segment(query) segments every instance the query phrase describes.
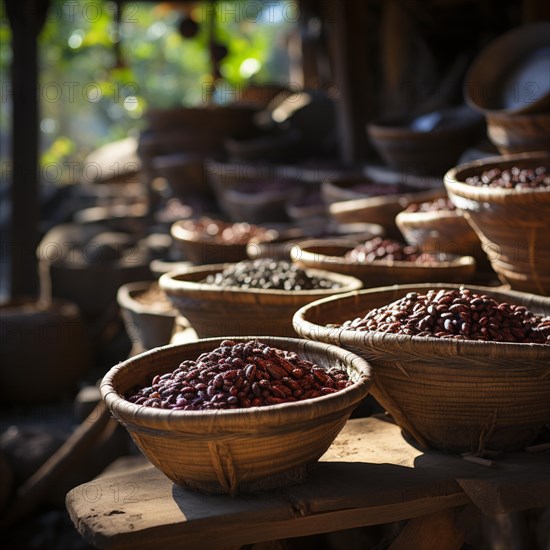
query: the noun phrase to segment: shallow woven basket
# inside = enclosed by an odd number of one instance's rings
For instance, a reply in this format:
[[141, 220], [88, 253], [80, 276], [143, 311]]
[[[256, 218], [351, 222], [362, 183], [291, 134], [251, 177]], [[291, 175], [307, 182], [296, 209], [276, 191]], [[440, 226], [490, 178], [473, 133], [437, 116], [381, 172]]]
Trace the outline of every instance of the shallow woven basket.
[[500, 168], [550, 166], [550, 154], [540, 153], [529, 153], [491, 158], [458, 166], [445, 174], [445, 183], [449, 196], [455, 205], [463, 211], [467, 219], [478, 235], [495, 271], [503, 282], [508, 284], [514, 289], [545, 295], [550, 295], [550, 189], [544, 188], [521, 191], [477, 187], [464, 183], [465, 179], [496, 167]]
[[[367, 362], [355, 355], [334, 346], [296, 339], [260, 337], [261, 341], [275, 348], [292, 351], [326, 369], [337, 366], [346, 370], [354, 383], [342, 391], [314, 399], [276, 405], [243, 409], [208, 411], [173, 411], [135, 405], [121, 397], [136, 386], [149, 384], [154, 375], [172, 371], [184, 360], [195, 360], [201, 353], [213, 350], [221, 343], [221, 339], [208, 339], [181, 345], [163, 347], [142, 354], [113, 367], [101, 382], [101, 393], [110, 410], [127, 429], [138, 446], [154, 465], [178, 485], [213, 493], [253, 492], [301, 482], [305, 477], [309, 468], [324, 454], [344, 425], [353, 410], [368, 394], [371, 377], [370, 368]], [[247, 337], [233, 340], [248, 340], [255, 337]]]
[[[346, 320], [364, 316], [370, 310], [390, 303], [413, 291], [424, 292], [431, 288], [459, 288], [453, 285], [423, 284], [375, 288], [315, 302], [300, 309], [294, 317], [295, 328], [302, 337], [338, 345], [362, 356], [371, 363], [375, 378], [371, 394], [391, 413], [397, 423], [408, 432], [423, 446], [459, 452], [521, 449], [533, 442], [544, 427], [550, 425], [550, 346], [539, 344], [519, 344], [450, 340], [370, 332], [360, 332], [327, 327], [326, 324], [341, 324]], [[498, 301], [524, 305], [536, 313], [550, 314], [550, 299], [513, 291], [499, 291], [484, 287], [468, 286], [471, 290], [491, 296]]]
[[163, 275], [159, 280], [160, 285], [184, 317], [188, 319], [191, 325], [200, 337], [222, 336], [228, 334], [240, 335], [255, 334], [279, 336], [295, 336], [292, 324], [292, 318], [295, 311], [304, 305], [320, 298], [359, 289], [363, 286], [360, 281], [354, 278], [333, 273], [315, 270], [308, 270], [309, 274], [318, 276], [340, 283], [341, 287], [337, 289], [324, 289], [296, 291], [230, 288], [201, 283], [209, 275], [221, 272], [228, 264], [219, 264], [210, 266], [198, 266], [182, 272], [174, 272]]
[[373, 223], [381, 225], [386, 229], [387, 236], [393, 238], [402, 238], [401, 233], [395, 223], [395, 219], [398, 213], [414, 202], [421, 202], [428, 201], [441, 195], [441, 189], [437, 190], [432, 190], [381, 196], [336, 202], [329, 205], [329, 214], [332, 219], [339, 223], [355, 223], [360, 222]]
[[457, 256], [445, 261], [426, 263], [417, 263], [401, 261], [375, 261], [363, 264], [347, 262], [344, 258], [345, 253], [353, 249], [358, 244], [350, 241], [336, 240], [311, 240], [297, 243], [292, 252], [292, 259], [303, 268], [311, 268], [329, 271], [357, 278], [362, 282], [365, 288], [390, 284], [404, 284], [408, 283], [437, 281], [442, 282], [466, 282], [474, 275], [476, 268], [475, 259], [469, 256]]
[[461, 212], [456, 210], [442, 210], [431, 212], [401, 212], [396, 217], [396, 224], [408, 243], [418, 245], [427, 253], [443, 253], [467, 256], [473, 256], [479, 266], [489, 267], [489, 262], [477, 235]]

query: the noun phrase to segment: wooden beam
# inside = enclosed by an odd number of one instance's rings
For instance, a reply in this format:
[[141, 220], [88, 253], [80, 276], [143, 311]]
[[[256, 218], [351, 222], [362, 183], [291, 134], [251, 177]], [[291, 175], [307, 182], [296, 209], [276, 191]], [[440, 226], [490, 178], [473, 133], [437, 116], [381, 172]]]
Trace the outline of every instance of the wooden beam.
[[38, 243], [39, 203], [38, 138], [39, 121], [37, 83], [38, 83], [37, 38], [45, 19], [48, 5], [48, 0], [6, 0], [5, 6], [12, 32], [12, 63], [11, 67], [12, 85], [12, 158], [11, 213], [9, 242], [10, 296], [27, 295], [33, 296], [38, 294], [38, 281], [37, 260], [35, 252]]
[[340, 97], [338, 104], [338, 122], [340, 135], [341, 159], [345, 165], [353, 165], [366, 158], [368, 144], [366, 130], [366, 124], [369, 117], [369, 109], [372, 104], [368, 76], [370, 72], [367, 38], [365, 30], [368, 14], [368, 0], [342, 0], [335, 9], [331, 10], [332, 17], [328, 17], [326, 21], [331, 32], [333, 59], [333, 71]]

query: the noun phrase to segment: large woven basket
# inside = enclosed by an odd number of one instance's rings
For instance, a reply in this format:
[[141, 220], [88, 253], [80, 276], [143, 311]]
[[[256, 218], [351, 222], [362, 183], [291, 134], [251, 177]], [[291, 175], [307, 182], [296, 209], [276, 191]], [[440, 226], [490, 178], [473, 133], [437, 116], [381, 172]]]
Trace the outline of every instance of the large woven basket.
[[182, 272], [174, 272], [163, 275], [159, 280], [159, 284], [173, 302], [183, 316], [187, 318], [199, 337], [211, 337], [231, 334], [243, 336], [250, 334], [281, 336], [295, 336], [292, 324], [292, 318], [295, 311], [304, 305], [320, 298], [359, 289], [363, 286], [360, 281], [354, 278], [337, 274], [315, 270], [307, 270], [311, 275], [315, 275], [340, 283], [341, 287], [337, 289], [326, 289], [295, 291], [231, 288], [201, 283], [209, 275], [221, 272], [228, 264], [219, 264], [210, 266], [198, 266]]
[[[305, 306], [296, 313], [294, 320], [296, 330], [303, 337], [341, 346], [360, 355], [371, 362], [375, 376], [372, 394], [391, 414], [397, 423], [414, 437], [420, 445], [458, 452], [521, 449], [530, 444], [544, 428], [550, 426], [550, 346], [541, 344], [521, 344], [450, 340], [371, 332], [360, 332], [328, 327], [327, 323], [338, 325], [346, 320], [364, 316], [370, 310], [390, 303], [402, 297], [412, 290], [424, 292], [431, 288], [459, 288], [451, 285], [437, 284], [422, 284], [377, 288], [321, 300]], [[467, 286], [473, 290], [491, 296], [498, 301], [524, 305], [536, 313], [550, 314], [550, 298], [511, 291], [499, 291], [485, 287]]]
[[408, 283], [437, 281], [442, 282], [466, 282], [472, 278], [476, 269], [475, 259], [470, 256], [456, 256], [444, 261], [425, 263], [418, 263], [402, 261], [374, 261], [362, 264], [347, 262], [344, 258], [345, 253], [353, 249], [358, 244], [350, 241], [336, 240], [311, 240], [297, 243], [292, 252], [292, 259], [303, 268], [310, 268], [330, 271], [357, 278], [362, 282], [365, 288], [391, 284], [404, 284]]
[[500, 168], [550, 166], [550, 153], [528, 153], [491, 158], [458, 166], [445, 174], [445, 183], [449, 196], [455, 205], [463, 211], [467, 219], [478, 235], [495, 271], [503, 282], [509, 284], [513, 289], [545, 295], [550, 295], [550, 189], [544, 188], [521, 191], [471, 186], [465, 183], [465, 179], [496, 167]]
[[[208, 339], [182, 345], [168, 346], [147, 352], [126, 361], [111, 369], [102, 381], [101, 393], [111, 411], [126, 428], [138, 446], [154, 465], [178, 485], [213, 493], [230, 493], [258, 491], [301, 482], [309, 469], [326, 451], [342, 428], [353, 410], [368, 394], [371, 376], [369, 364], [359, 357], [334, 346], [296, 339], [260, 337], [261, 341], [275, 348], [292, 351], [326, 369], [335, 366], [345, 369], [354, 383], [344, 390], [315, 399], [269, 406], [243, 409], [209, 411], [174, 411], [136, 405], [124, 399], [124, 395], [138, 385], [148, 385], [154, 375], [172, 371], [184, 360], [195, 360], [201, 353], [213, 350], [221, 343], [221, 339]], [[247, 337], [233, 340], [248, 340], [254, 337]]]

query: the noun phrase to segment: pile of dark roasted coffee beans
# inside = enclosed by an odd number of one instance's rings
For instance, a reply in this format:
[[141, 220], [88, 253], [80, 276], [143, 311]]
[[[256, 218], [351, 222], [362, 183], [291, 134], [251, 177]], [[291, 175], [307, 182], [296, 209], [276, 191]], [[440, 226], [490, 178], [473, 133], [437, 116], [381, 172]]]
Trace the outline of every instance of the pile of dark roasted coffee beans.
[[419, 203], [414, 203], [410, 205], [403, 211], [409, 213], [447, 211], [452, 210], [456, 210], [456, 208], [449, 198], [445, 197], [442, 197], [437, 199], [430, 201]]
[[298, 291], [320, 289], [332, 289], [342, 286], [337, 282], [310, 275], [295, 265], [285, 261], [276, 261], [268, 259], [259, 259], [252, 261], [243, 261], [226, 267], [223, 271], [210, 275], [202, 282], [219, 286], [274, 290]]
[[547, 166], [541, 166], [534, 168], [525, 168], [513, 167], [509, 169], [504, 169], [496, 168], [483, 172], [480, 176], [477, 175], [466, 178], [466, 183], [475, 186], [481, 186], [495, 188], [511, 189], [522, 190], [538, 188], [550, 188], [550, 174]]
[[501, 342], [550, 344], [550, 316], [544, 317], [534, 314], [525, 307], [506, 303], [500, 303], [486, 295], [477, 294], [466, 288], [458, 290], [430, 290], [424, 294], [410, 292], [404, 297], [388, 305], [372, 310], [364, 317], [346, 321], [341, 327], [357, 331], [373, 331], [396, 334], [453, 339]]
[[438, 261], [438, 256], [431, 254], [423, 254], [421, 248], [415, 245], [407, 245], [391, 239], [385, 239], [380, 237], [376, 237], [365, 242], [357, 246], [345, 254], [344, 259], [350, 263], [369, 263], [373, 261], [395, 261], [418, 262], [431, 262]]
[[134, 391], [126, 399], [135, 404], [173, 410], [208, 410], [256, 407], [301, 401], [334, 393], [352, 384], [346, 371], [336, 367], [326, 370], [292, 352], [271, 347], [256, 340], [239, 343], [224, 339], [219, 347], [210, 352], [201, 354], [196, 360], [186, 360], [172, 372], [155, 376], [149, 386]]
[[197, 220], [186, 220], [181, 223], [182, 228], [195, 233], [197, 239], [228, 244], [247, 244], [252, 238], [263, 237], [271, 233], [269, 230], [255, 225], [243, 222], [235, 223], [228, 223], [206, 217], [203, 217]]

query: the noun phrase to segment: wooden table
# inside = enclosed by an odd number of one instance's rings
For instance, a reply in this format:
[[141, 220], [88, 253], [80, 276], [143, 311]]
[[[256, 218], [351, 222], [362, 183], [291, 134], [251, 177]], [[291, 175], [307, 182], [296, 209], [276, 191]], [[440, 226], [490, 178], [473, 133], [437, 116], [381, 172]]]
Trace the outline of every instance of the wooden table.
[[351, 420], [303, 484], [269, 493], [235, 498], [200, 494], [179, 488], [151, 465], [129, 473], [103, 477], [75, 488], [67, 494], [66, 504], [73, 522], [86, 541], [100, 548], [139, 550], [147, 548], [209, 549], [238, 548], [242, 545], [410, 519], [390, 549], [413, 548], [460, 548], [464, 540], [461, 522], [466, 511], [474, 506], [483, 513], [489, 515], [550, 506], [550, 457], [548, 453], [509, 453], [495, 458], [493, 468], [471, 463], [457, 456], [435, 451], [423, 452], [405, 441], [398, 426], [379, 418], [372, 417]]

